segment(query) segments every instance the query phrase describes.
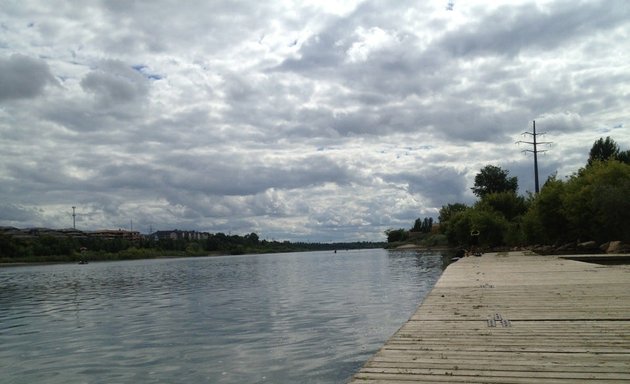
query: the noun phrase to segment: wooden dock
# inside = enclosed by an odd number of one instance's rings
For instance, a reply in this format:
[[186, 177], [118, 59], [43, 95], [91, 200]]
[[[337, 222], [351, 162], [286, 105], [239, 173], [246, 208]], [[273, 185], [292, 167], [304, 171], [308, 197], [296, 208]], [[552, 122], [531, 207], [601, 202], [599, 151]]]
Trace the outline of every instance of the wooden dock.
[[434, 288], [411, 318], [365, 365], [350, 381], [356, 384], [399, 383], [607, 383], [630, 382], [630, 265], [602, 265], [571, 260], [553, 256], [530, 255], [520, 252], [486, 254], [481, 257], [467, 257], [449, 266]]

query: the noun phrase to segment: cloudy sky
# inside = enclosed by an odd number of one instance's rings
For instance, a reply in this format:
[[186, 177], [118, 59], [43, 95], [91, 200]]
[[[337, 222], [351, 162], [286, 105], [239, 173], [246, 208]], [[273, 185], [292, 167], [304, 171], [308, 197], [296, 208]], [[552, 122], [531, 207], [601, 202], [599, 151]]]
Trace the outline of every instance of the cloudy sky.
[[564, 178], [585, 164], [591, 145], [600, 137], [610, 136], [624, 149], [630, 149], [630, 6], [626, 0], [560, 1], [374, 1], [344, 0], [264, 1], [0, 0], [0, 225], [22, 227], [45, 226], [57, 228], [72, 227], [72, 206], [76, 206], [77, 229], [133, 228], [146, 234], [151, 229], [186, 229], [237, 234], [258, 233], [261, 238], [296, 241], [383, 241], [386, 228], [410, 228], [417, 217], [436, 216], [442, 204], [475, 201], [470, 189], [475, 175], [486, 164], [498, 165], [518, 177], [520, 193], [533, 190], [533, 157], [516, 144], [535, 119], [538, 132], [548, 132], [538, 140], [553, 142], [539, 158], [541, 183], [553, 172]]

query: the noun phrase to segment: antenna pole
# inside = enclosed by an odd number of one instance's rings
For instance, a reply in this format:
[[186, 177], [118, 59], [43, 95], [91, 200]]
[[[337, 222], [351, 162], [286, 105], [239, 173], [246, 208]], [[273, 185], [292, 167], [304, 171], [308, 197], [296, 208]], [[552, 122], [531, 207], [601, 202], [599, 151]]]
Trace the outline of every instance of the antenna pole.
[[519, 143], [529, 144], [533, 146], [533, 150], [527, 149], [522, 152], [532, 152], [534, 155], [534, 169], [535, 189], [535, 193], [538, 194], [539, 192], [539, 182], [538, 161], [537, 156], [539, 152], [546, 152], [546, 150], [538, 150], [538, 145], [541, 144], [549, 145], [552, 142], [541, 142], [537, 141], [537, 136], [545, 133], [537, 133], [536, 128], [535, 119], [533, 122], [533, 132], [524, 132], [523, 135], [531, 135], [534, 140], [530, 142], [526, 141], [517, 141], [517, 145]]
[[538, 166], [537, 153], [538, 155], [537, 146], [537, 139], [535, 119], [533, 122], [533, 145], [534, 161], [535, 183], [535, 193], [539, 193], [539, 179]]
[[73, 222], [73, 229], [76, 229], [76, 216], [75, 212], [76, 206], [72, 206], [73, 214], [72, 212]]

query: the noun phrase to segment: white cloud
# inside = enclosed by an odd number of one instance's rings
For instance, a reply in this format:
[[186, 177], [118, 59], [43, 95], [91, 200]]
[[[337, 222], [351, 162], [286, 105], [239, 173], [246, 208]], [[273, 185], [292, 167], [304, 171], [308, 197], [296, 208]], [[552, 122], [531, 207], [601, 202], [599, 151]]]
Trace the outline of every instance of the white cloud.
[[384, 50], [395, 45], [398, 39], [393, 35], [382, 29], [377, 27], [373, 27], [368, 30], [360, 26], [355, 33], [357, 37], [357, 41], [353, 42], [349, 49], [347, 51], [348, 58], [351, 63], [367, 61], [372, 53], [376, 54], [380, 51]]
[[88, 229], [127, 226], [132, 219], [136, 228], [184, 228], [237, 233], [257, 232], [264, 238], [299, 240], [383, 240], [385, 228], [411, 227], [416, 217], [435, 216], [442, 203], [473, 201], [470, 186], [476, 172], [486, 164], [499, 165], [518, 177], [521, 191], [532, 190], [532, 161], [514, 144], [536, 119], [537, 127], [553, 144], [540, 160], [541, 179], [556, 171], [563, 177], [583, 165], [594, 140], [610, 134], [623, 148], [630, 148], [630, 134], [626, 131], [630, 72], [630, 9], [624, 1], [468, 1], [458, 1], [450, 12], [445, 3], [359, 1], [347, 2], [265, 2], [197, 1], [184, 3], [108, 1], [77, 5], [59, 1], [21, 1], [6, 6], [0, 16], [0, 178], [0, 225], [68, 227], [70, 206], [78, 206], [78, 226]]

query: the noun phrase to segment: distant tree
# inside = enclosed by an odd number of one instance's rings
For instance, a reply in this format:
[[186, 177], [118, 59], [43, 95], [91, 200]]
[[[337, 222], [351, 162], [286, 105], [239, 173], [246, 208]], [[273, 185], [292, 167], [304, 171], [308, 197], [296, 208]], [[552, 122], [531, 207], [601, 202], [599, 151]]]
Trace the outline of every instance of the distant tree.
[[414, 225], [411, 230], [411, 232], [421, 232], [422, 228], [422, 220], [419, 218], [417, 218], [414, 223]]
[[612, 159], [616, 159], [620, 153], [620, 149], [617, 144], [611, 137], [607, 136], [606, 139], [601, 138], [594, 142], [594, 143], [590, 150], [587, 165], [590, 166], [597, 161], [606, 161]]
[[511, 192], [516, 193], [518, 186], [517, 177], [508, 177], [509, 172], [493, 165], [488, 165], [483, 168], [480, 171], [475, 177], [475, 182], [474, 187], [471, 188], [474, 194], [479, 197], [483, 197], [488, 194], [492, 193]]
[[259, 241], [259, 236], [255, 233], [253, 232], [245, 236], [245, 238], [248, 243], [255, 245], [257, 245]]
[[18, 241], [10, 236], [5, 235], [0, 233], [0, 258], [5, 257], [12, 257], [19, 256], [19, 250]]
[[449, 243], [453, 245], [460, 245], [465, 246], [469, 244], [471, 237], [471, 231], [475, 230], [479, 232], [479, 244], [483, 246], [496, 246], [504, 244], [504, 239], [508, 226], [508, 222], [502, 215], [495, 211], [475, 207], [457, 213], [451, 217], [445, 230]]
[[506, 192], [498, 192], [486, 194], [482, 198], [476, 205], [483, 209], [490, 209], [502, 214], [506, 219], [510, 221], [523, 214], [527, 211], [527, 206], [524, 197], [520, 196], [513, 192], [510, 191]]
[[388, 229], [385, 233], [387, 237], [389, 243], [394, 242], [404, 241], [408, 239], [409, 237], [409, 233], [405, 230], [401, 228], [402, 229]]
[[455, 204], [450, 204], [443, 206], [440, 210], [438, 219], [440, 224], [446, 224], [453, 215], [459, 212], [465, 211], [468, 207], [467, 205], [460, 203], [453, 203]]
[[413, 232], [428, 233], [431, 231], [433, 224], [433, 218], [429, 217], [426, 217], [422, 220], [419, 218], [415, 220], [414, 225], [410, 231]]
[[630, 150], [625, 150], [627, 151], [622, 151], [617, 155], [617, 159], [621, 162], [625, 163], [626, 164], [630, 164]]
[[427, 218], [425, 218], [423, 222], [422, 231], [424, 233], [430, 233], [432, 229], [433, 225], [433, 218], [429, 217]]

